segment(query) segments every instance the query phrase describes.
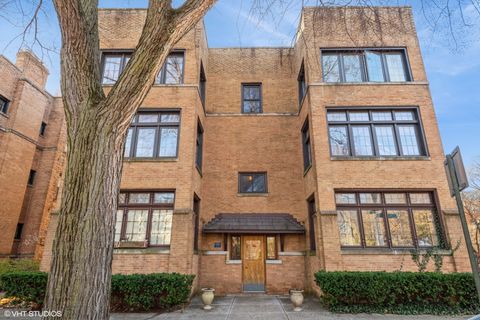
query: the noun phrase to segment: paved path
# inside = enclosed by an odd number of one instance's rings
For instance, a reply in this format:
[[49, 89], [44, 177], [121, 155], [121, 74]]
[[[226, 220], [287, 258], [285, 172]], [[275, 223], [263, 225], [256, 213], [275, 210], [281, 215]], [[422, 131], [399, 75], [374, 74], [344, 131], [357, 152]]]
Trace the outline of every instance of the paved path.
[[182, 320], [241, 320], [245, 319], [258, 320], [282, 320], [286, 319], [293, 320], [300, 319], [304, 320], [317, 319], [360, 320], [381, 319], [404, 320], [452, 320], [469, 319], [469, 316], [451, 317], [427, 316], [412, 316], [390, 315], [364, 314], [334, 314], [325, 310], [317, 299], [310, 297], [306, 298], [304, 304], [304, 310], [300, 312], [294, 312], [289, 297], [283, 296], [249, 295], [251, 296], [237, 296], [217, 297], [214, 301], [212, 310], [206, 311], [202, 309], [202, 304], [199, 297], [195, 297], [190, 304], [185, 310], [162, 314], [154, 314], [150, 313], [142, 314], [112, 314], [111, 320], [159, 320], [163, 319]]

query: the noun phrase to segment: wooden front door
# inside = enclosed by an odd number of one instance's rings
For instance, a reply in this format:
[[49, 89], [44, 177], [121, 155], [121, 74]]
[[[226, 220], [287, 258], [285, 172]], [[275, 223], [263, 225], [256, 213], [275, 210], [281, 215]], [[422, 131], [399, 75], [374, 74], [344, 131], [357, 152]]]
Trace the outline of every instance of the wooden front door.
[[265, 291], [265, 245], [263, 236], [243, 236], [242, 247], [243, 276], [243, 291]]

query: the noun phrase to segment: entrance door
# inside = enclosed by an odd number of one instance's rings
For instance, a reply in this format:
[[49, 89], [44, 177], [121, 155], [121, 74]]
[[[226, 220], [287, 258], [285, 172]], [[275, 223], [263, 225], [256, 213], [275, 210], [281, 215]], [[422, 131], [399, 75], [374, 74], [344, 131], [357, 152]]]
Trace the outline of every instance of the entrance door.
[[265, 291], [265, 251], [264, 236], [243, 236], [242, 246], [243, 278], [243, 291]]

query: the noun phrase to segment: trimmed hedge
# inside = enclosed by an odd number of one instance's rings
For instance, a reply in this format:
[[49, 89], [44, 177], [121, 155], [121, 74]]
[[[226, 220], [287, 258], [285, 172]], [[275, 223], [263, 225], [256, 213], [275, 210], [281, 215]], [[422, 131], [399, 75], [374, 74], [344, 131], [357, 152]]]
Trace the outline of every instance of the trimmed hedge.
[[320, 271], [315, 274], [316, 283], [321, 289], [323, 293], [322, 299], [333, 312], [352, 312], [412, 314], [474, 314], [480, 311], [480, 307], [472, 274], [468, 273], [450, 273], [446, 274], [426, 272], [333, 272]]
[[[187, 302], [190, 295], [192, 285], [195, 275], [185, 275], [174, 273], [158, 273], [154, 274], [112, 275], [111, 306], [111, 310], [122, 311], [137, 311], [160, 310], [169, 309], [180, 305]], [[28, 302], [33, 302], [41, 306], [45, 297], [48, 274], [43, 272], [12, 272], [0, 275], [1, 290], [6, 290], [6, 297], [16, 297]]]

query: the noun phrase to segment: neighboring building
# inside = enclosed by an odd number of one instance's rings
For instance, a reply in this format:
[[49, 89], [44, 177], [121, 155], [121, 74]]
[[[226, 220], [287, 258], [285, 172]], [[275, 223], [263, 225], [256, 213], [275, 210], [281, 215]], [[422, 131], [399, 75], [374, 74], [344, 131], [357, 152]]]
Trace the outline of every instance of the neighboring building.
[[[314, 290], [313, 273], [318, 270], [416, 270], [409, 250], [436, 247], [445, 248], [443, 271], [468, 271], [468, 257], [463, 245], [452, 255], [450, 250], [462, 237], [459, 218], [449, 192], [443, 165], [444, 155], [410, 7], [365, 9], [353, 8], [304, 8], [294, 46], [282, 48], [208, 48], [202, 22], [177, 43], [131, 126], [127, 139], [116, 226], [113, 273], [178, 272], [196, 274], [196, 287], [214, 287], [220, 294], [247, 291], [265, 291], [269, 293], [286, 293], [291, 288]], [[103, 52], [103, 83], [107, 92], [124, 67], [140, 36], [146, 11], [138, 9], [99, 10], [100, 45]], [[58, 216], [52, 211], [41, 267], [48, 271], [51, 256], [50, 252]]]
[[59, 176], [63, 167], [62, 163], [64, 155], [65, 136], [64, 131], [65, 126], [62, 102], [60, 98], [52, 97], [45, 89], [48, 71], [37, 57], [28, 51], [19, 51], [15, 65], [4, 57], [0, 56], [0, 213], [0, 257], [14, 256], [19, 257], [33, 257], [37, 246], [43, 244], [46, 235], [40, 232], [42, 225], [48, 225], [49, 214], [57, 194]]

